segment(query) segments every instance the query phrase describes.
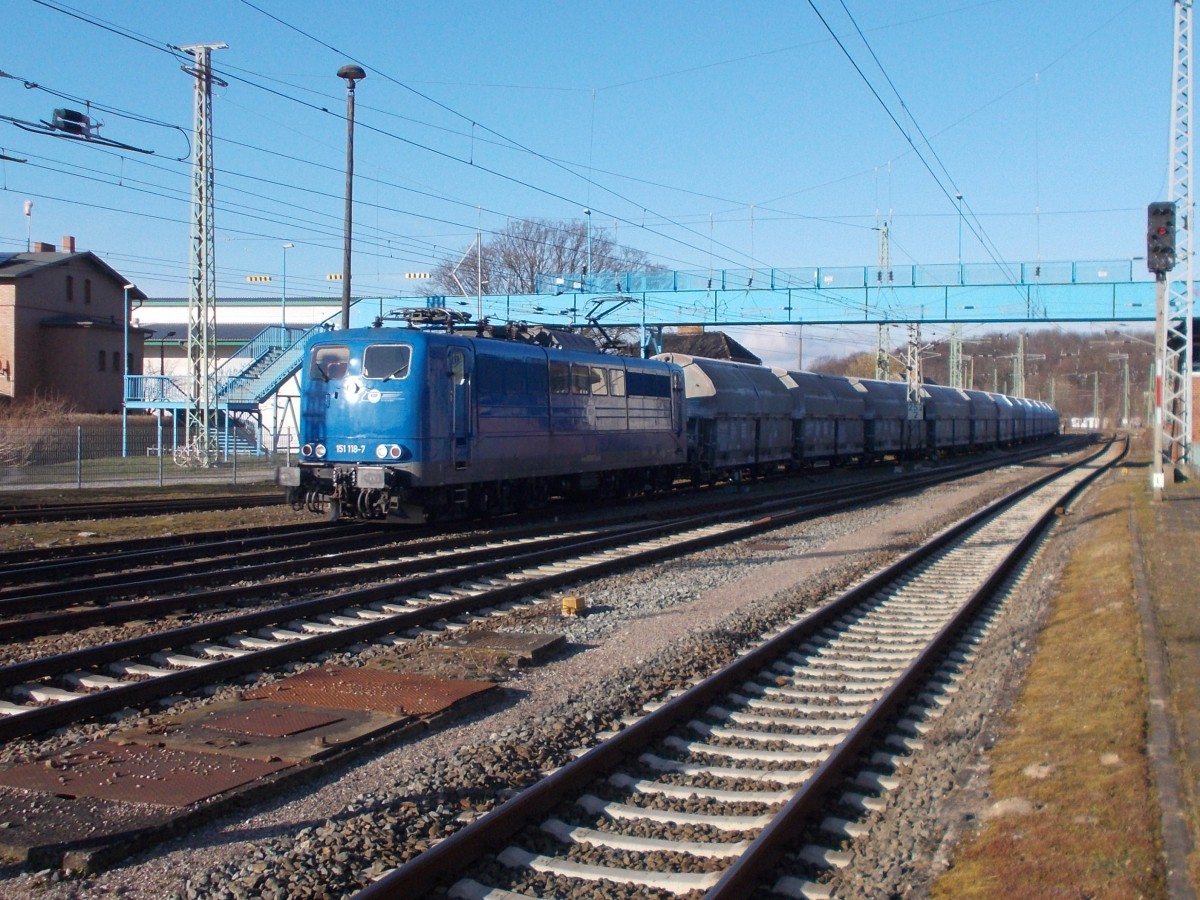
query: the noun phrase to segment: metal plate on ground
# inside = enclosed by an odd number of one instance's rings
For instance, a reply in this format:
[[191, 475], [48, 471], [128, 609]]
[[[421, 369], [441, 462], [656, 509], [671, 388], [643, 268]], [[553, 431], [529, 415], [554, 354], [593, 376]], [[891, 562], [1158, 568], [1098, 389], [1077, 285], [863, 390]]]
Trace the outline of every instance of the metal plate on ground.
[[61, 866], [80, 870], [97, 854], [103, 855], [110, 846], [128, 847], [140, 836], [152, 831], [168, 829], [172, 821], [180, 816], [180, 811], [168, 807], [126, 803], [95, 798], [64, 799], [49, 794], [28, 792], [0, 786], [0, 821], [4, 826], [0, 831], [0, 858], [21, 863], [34, 870]]
[[268, 706], [256, 705], [235, 709], [221, 715], [210, 716], [204, 723], [205, 727], [219, 731], [248, 736], [277, 738], [288, 737], [343, 721], [344, 717], [331, 711], [306, 709], [276, 703]]
[[326, 666], [288, 677], [265, 687], [245, 693], [244, 699], [297, 704], [314, 707], [370, 711], [387, 714], [430, 715], [448, 709], [464, 699], [497, 689], [495, 685], [481, 682], [432, 678], [423, 676], [389, 672], [377, 669]]
[[299, 763], [321, 758], [400, 725], [410, 717], [352, 710], [323, 709], [262, 700], [223, 702], [214, 707], [188, 711], [152, 726], [122, 732], [122, 738], [133, 743], [270, 761], [284, 759]]
[[437, 647], [441, 650], [488, 654], [494, 656], [506, 656], [529, 662], [538, 662], [543, 658], [559, 651], [565, 643], [565, 637], [560, 634], [540, 634], [494, 631], [477, 631], [443, 641]]
[[233, 789], [290, 766], [290, 762], [238, 758], [159, 747], [96, 741], [51, 756], [37, 762], [0, 769], [0, 784], [67, 797], [88, 797], [173, 807], [185, 807]]

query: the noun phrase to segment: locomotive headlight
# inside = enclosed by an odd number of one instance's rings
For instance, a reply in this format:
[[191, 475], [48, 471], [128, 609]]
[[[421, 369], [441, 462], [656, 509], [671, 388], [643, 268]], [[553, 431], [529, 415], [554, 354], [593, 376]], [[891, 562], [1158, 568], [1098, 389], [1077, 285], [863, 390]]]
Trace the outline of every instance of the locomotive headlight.
[[318, 459], [323, 459], [326, 455], [326, 448], [324, 444], [319, 443], [315, 445], [315, 454]]
[[376, 446], [375, 453], [376, 457], [381, 460], [385, 459], [387, 457], [389, 449], [387, 445], [382, 443]]
[[397, 444], [392, 444], [389, 449], [389, 454], [392, 459], [400, 459], [404, 450]]
[[302, 446], [301, 451], [302, 455], [309, 457], [314, 456], [314, 448], [311, 443], [307, 443]]

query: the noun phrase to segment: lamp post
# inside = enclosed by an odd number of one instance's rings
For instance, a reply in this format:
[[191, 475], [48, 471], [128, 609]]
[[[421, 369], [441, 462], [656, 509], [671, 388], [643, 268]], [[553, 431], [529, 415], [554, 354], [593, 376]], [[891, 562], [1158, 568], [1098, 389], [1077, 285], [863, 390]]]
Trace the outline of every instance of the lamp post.
[[958, 239], [957, 260], [960, 271], [959, 274], [961, 284], [962, 281], [962, 274], [961, 270], [962, 262], [962, 202], [963, 196], [960, 192], [955, 194], [958, 212]]
[[128, 352], [130, 317], [130, 305], [129, 294], [130, 290], [136, 289], [136, 285], [127, 283], [123, 287], [123, 344], [121, 394], [122, 424], [122, 458], [127, 457], [127, 406], [129, 357]]
[[588, 285], [591, 274], [592, 261], [591, 258], [591, 211], [589, 207], [583, 210], [586, 220], [587, 229], [586, 258], [583, 283], [584, 282], [584, 290], [589, 290]]
[[338, 69], [337, 76], [346, 80], [347, 90], [347, 134], [343, 266], [342, 279], [341, 326], [344, 331], [349, 328], [349, 313], [351, 286], [351, 245], [353, 174], [353, 152], [355, 93], [356, 82], [366, 77], [365, 71], [357, 65], [347, 64]]
[[159, 376], [165, 376], [164, 351], [164, 345], [167, 338], [175, 337], [176, 331], [172, 330], [167, 332], [164, 337], [160, 342], [160, 365]]
[[287, 250], [293, 248], [294, 244], [290, 242], [286, 242], [282, 244], [283, 256], [282, 275], [281, 314], [281, 325], [286, 334], [286, 268]]

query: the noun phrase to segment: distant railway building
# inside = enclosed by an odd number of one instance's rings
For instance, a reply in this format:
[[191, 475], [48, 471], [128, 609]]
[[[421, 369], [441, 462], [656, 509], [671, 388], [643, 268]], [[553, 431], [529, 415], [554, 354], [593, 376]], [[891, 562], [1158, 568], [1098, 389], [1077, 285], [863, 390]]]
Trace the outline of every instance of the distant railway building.
[[[121, 409], [123, 373], [142, 374], [145, 332], [134, 320], [126, 342], [122, 328], [147, 295], [135, 287], [125, 289], [129, 281], [91, 251], [76, 252], [74, 238], [64, 237], [62, 250], [51, 244], [35, 243], [30, 252], [0, 253], [0, 403], [14, 403], [38, 397], [60, 397], [81, 413], [112, 413]], [[123, 308], [127, 298], [131, 310]]]

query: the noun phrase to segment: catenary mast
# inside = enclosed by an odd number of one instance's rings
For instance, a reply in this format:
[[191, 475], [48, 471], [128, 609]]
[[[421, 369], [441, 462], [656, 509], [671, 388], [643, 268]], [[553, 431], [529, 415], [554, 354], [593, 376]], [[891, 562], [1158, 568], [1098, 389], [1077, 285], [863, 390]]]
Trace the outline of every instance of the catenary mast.
[[1191, 222], [1193, 207], [1191, 196], [1192, 173], [1191, 94], [1191, 64], [1190, 35], [1192, 24], [1192, 0], [1175, 0], [1174, 54], [1172, 97], [1170, 165], [1171, 169], [1171, 199], [1176, 209], [1175, 264], [1166, 274], [1165, 307], [1159, 309], [1160, 333], [1159, 364], [1162, 377], [1161, 421], [1155, 424], [1161, 432], [1161, 460], [1164, 471], [1185, 474], [1195, 463], [1191, 441], [1193, 422], [1192, 382], [1193, 308], [1192, 296], [1194, 243]]
[[227, 48], [225, 43], [183, 45], [182, 50], [194, 57], [196, 65], [182, 67], [195, 78], [194, 105], [194, 142], [188, 337], [187, 342], [190, 388], [186, 417], [185, 442], [181, 453], [177, 452], [177, 462], [203, 466], [211, 465], [216, 460], [217, 399], [215, 248], [213, 144], [211, 100], [213, 82], [226, 85], [212, 75], [210, 60], [212, 50]]

